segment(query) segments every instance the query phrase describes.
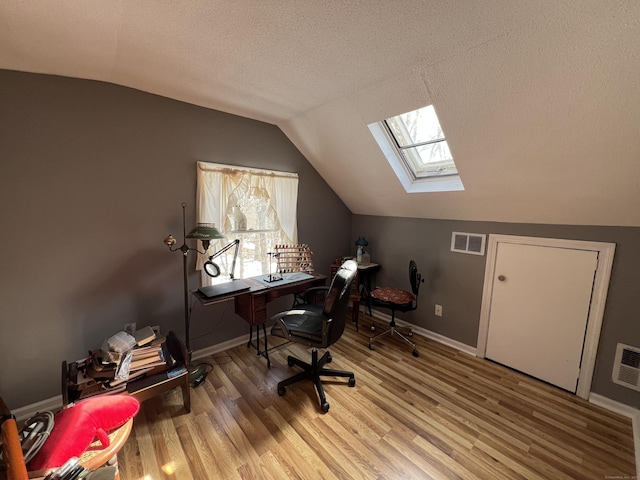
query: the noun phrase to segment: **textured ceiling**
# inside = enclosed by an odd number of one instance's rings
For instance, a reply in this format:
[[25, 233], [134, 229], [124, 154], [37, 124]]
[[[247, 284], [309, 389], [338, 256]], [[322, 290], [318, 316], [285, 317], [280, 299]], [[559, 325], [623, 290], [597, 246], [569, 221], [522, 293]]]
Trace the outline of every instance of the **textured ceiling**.
[[[418, 1], [398, 0], [362, 1], [246, 0], [227, 2], [206, 0], [142, 1], [7, 0], [0, 3], [0, 68], [101, 80], [279, 125], [354, 213], [408, 217], [542, 223], [640, 226], [640, 13], [640, 2], [617, 0], [480, 0]], [[367, 129], [368, 123], [432, 103], [436, 108], [466, 188], [461, 192], [406, 194]]]

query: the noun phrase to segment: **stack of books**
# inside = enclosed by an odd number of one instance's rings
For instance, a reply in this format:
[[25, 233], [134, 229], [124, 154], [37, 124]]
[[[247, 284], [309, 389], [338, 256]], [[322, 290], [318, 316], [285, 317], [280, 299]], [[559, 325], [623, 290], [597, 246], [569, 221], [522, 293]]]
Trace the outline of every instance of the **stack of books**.
[[131, 373], [144, 369], [156, 367], [162, 365], [166, 365], [168, 353], [164, 351], [165, 347], [164, 343], [160, 344], [156, 344], [137, 348], [131, 351], [131, 359], [129, 369]]
[[[157, 339], [155, 333], [150, 329], [140, 335], [135, 335], [136, 341], [136, 347], [121, 355], [117, 355], [99, 350], [93, 351], [87, 359], [77, 362], [73, 370], [69, 372], [70, 379], [73, 384], [70, 389], [75, 391], [74, 398], [78, 400], [98, 395], [118, 393], [127, 391], [127, 385], [136, 380], [161, 374], [167, 375], [174, 372], [179, 365], [170, 353], [165, 336]], [[128, 376], [124, 373], [128, 365]]]
[[156, 334], [152, 327], [148, 327], [148, 326], [134, 332], [133, 336], [136, 342], [137, 346], [143, 346], [151, 342], [156, 339]]
[[166, 344], [165, 339], [160, 339], [160, 341], [154, 341], [147, 346], [134, 348], [125, 358], [125, 362], [128, 362], [129, 370], [128, 376], [118, 379], [110, 380], [107, 385], [112, 388], [131, 381], [140, 377], [152, 375], [163, 372], [170, 368], [175, 362], [168, 350]]

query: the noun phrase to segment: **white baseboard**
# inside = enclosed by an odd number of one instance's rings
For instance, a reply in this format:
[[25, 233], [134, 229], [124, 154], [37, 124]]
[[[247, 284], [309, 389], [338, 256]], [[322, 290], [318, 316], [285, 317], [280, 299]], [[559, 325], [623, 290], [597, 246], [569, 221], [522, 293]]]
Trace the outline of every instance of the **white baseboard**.
[[203, 349], [197, 350], [192, 353], [192, 360], [196, 360], [207, 356], [217, 354], [227, 350], [243, 344], [247, 344], [249, 340], [249, 334], [248, 334], [211, 346], [207, 347]]
[[[476, 348], [465, 344], [431, 331], [406, 322], [400, 319], [396, 318], [396, 325], [404, 327], [410, 327], [414, 333], [418, 334], [455, 349], [476, 357]], [[372, 310], [372, 316], [387, 323], [391, 322], [391, 316], [376, 310]]]
[[17, 421], [25, 420], [33, 416], [39, 412], [43, 412], [47, 411], [56, 412], [63, 407], [62, 394], [48, 399], [15, 409], [11, 413], [15, 416]]
[[640, 479], [640, 413], [637, 413], [633, 418], [634, 445], [635, 447], [636, 471], [636, 477]]
[[589, 396], [589, 402], [602, 407], [606, 409], [632, 419], [638, 415], [640, 415], [640, 410], [630, 406], [610, 399], [601, 395], [591, 392]]

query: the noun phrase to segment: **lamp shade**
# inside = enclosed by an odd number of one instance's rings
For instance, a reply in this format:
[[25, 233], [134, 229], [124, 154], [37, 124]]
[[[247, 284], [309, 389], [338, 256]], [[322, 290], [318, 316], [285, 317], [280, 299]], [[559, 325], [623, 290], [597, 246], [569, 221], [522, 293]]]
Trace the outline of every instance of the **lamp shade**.
[[207, 223], [198, 223], [196, 227], [189, 232], [186, 236], [186, 238], [191, 238], [201, 240], [201, 241], [214, 239], [225, 238], [214, 226], [213, 224]]
[[368, 244], [368, 242], [365, 237], [361, 236], [355, 241], [355, 243], [356, 245], [361, 246], [367, 246]]

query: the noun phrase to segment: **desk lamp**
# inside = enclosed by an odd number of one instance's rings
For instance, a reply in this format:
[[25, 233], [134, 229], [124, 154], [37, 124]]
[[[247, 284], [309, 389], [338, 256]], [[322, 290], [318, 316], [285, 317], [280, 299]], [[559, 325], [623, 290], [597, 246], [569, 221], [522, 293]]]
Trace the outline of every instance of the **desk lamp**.
[[363, 247], [367, 246], [368, 242], [365, 237], [361, 236], [354, 242], [357, 246], [357, 255], [356, 259], [358, 264], [361, 264], [363, 259]]
[[[181, 251], [183, 256], [183, 278], [184, 302], [185, 342], [189, 358], [191, 358], [192, 351], [190, 347], [190, 337], [189, 332], [190, 326], [189, 295], [187, 271], [187, 256], [190, 251], [195, 251], [201, 254], [205, 254], [210, 245], [210, 241], [215, 239], [226, 238], [212, 224], [200, 223], [187, 234], [186, 231], [185, 215], [186, 203], [182, 202], [183, 230], [183, 244], [179, 247], [175, 247], [176, 239], [171, 235], [167, 236], [164, 240], [170, 251]], [[240, 240], [238, 238], [210, 256], [208, 260], [203, 266], [205, 273], [212, 277], [217, 277], [220, 273], [220, 269], [218, 265], [213, 262], [213, 259], [235, 246], [233, 261], [230, 276], [233, 280], [233, 274], [237, 257]], [[197, 365], [191, 372], [192, 381], [196, 384], [202, 383], [207, 372], [203, 365]], [[189, 247], [186, 243], [186, 239], [194, 239], [201, 240], [205, 251], [201, 253], [197, 248]]]

